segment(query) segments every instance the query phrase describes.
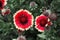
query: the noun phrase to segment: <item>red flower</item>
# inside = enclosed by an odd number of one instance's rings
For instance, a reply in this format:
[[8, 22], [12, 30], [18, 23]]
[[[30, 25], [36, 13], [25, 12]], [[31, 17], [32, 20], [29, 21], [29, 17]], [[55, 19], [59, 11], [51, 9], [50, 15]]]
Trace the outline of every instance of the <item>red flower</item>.
[[49, 25], [48, 19], [49, 18], [43, 15], [41, 15], [37, 17], [35, 21], [35, 25], [37, 25], [35, 27], [38, 31], [43, 32], [44, 32], [45, 28], [47, 25], [48, 23]]
[[2, 10], [7, 3], [6, 1], [8, 0], [0, 0], [0, 10]]
[[9, 14], [10, 14], [11, 10], [10, 12], [10, 9], [2, 9], [2, 15], [5, 16]]
[[31, 13], [29, 11], [25, 10], [24, 11], [23, 9], [18, 11], [14, 14], [13, 19], [14, 17], [13, 21], [14, 19], [14, 23], [16, 27], [17, 28], [23, 31], [26, 30], [27, 30], [32, 26], [33, 22], [33, 17]]

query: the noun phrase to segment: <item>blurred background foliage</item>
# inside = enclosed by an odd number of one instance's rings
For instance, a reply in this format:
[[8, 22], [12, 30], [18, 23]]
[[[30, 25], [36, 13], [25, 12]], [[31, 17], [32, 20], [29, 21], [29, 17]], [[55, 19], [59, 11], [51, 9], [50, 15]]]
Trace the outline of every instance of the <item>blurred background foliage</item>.
[[[0, 16], [0, 40], [11, 40], [15, 39], [19, 36], [17, 30], [14, 25], [13, 22], [13, 16], [15, 12], [21, 9], [25, 9], [29, 10], [33, 15], [35, 19], [36, 17], [36, 16], [40, 15], [42, 12], [41, 11], [42, 7], [48, 7], [46, 8], [52, 10], [52, 12], [56, 12], [57, 16], [57, 20], [52, 22], [55, 24], [52, 25], [50, 30], [46, 31], [43, 33], [37, 31], [34, 27], [35, 25], [27, 31], [25, 31], [23, 35], [25, 35], [27, 39], [28, 40], [60, 40], [60, 0], [8, 0], [7, 5], [6, 4], [5, 8], [9, 8], [11, 11], [11, 13], [5, 17], [1, 16], [1, 13]], [[32, 2], [35, 2], [33, 5], [32, 7], [30, 3]]]

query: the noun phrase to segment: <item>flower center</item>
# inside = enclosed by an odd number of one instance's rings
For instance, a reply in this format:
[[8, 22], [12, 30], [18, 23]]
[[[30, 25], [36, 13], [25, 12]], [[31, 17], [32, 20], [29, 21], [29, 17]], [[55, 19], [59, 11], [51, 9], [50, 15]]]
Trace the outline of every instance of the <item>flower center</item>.
[[20, 22], [23, 24], [26, 24], [28, 21], [26, 16], [24, 15], [23, 14], [20, 18]]
[[45, 26], [47, 23], [47, 21], [45, 20], [41, 20], [40, 23], [41, 26]]
[[0, 7], [2, 7], [2, 2], [0, 0]]

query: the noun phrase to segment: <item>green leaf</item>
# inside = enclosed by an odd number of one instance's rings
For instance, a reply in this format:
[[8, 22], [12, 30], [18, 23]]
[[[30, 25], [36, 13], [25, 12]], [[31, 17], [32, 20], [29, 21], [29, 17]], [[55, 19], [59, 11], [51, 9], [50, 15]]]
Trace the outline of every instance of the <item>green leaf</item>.
[[43, 33], [41, 34], [36, 35], [41, 38], [46, 39], [46, 35], [44, 35]]

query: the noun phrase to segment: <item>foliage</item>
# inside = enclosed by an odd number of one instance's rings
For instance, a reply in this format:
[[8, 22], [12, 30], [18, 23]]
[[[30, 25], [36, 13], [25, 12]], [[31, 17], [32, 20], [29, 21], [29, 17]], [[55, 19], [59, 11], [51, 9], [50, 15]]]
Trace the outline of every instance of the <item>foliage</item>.
[[[18, 37], [18, 33], [16, 28], [15, 27], [13, 23], [13, 17], [14, 13], [20, 9], [25, 9], [29, 10], [33, 15], [35, 19], [36, 17], [37, 16], [41, 14], [41, 10], [39, 10], [43, 8], [41, 7], [46, 7], [50, 9], [54, 12], [56, 12], [57, 16], [58, 17], [56, 21], [51, 21], [54, 23], [52, 24], [54, 25], [50, 26], [50, 30], [46, 31], [43, 33], [37, 31], [34, 27], [35, 25], [27, 31], [25, 31], [23, 35], [25, 35], [27, 39], [28, 40], [59, 40], [60, 38], [60, 13], [59, 15], [60, 11], [60, 4], [59, 6], [60, 0], [51, 0], [49, 4], [46, 4], [50, 1], [45, 0], [47, 1], [43, 0], [8, 0], [8, 2], [6, 6], [4, 7], [6, 8], [10, 8], [11, 12], [9, 15], [5, 16], [5, 17], [0, 14], [0, 40], [9, 40], [16, 39]], [[30, 7], [30, 2], [32, 2], [33, 1], [38, 5], [34, 7]]]

